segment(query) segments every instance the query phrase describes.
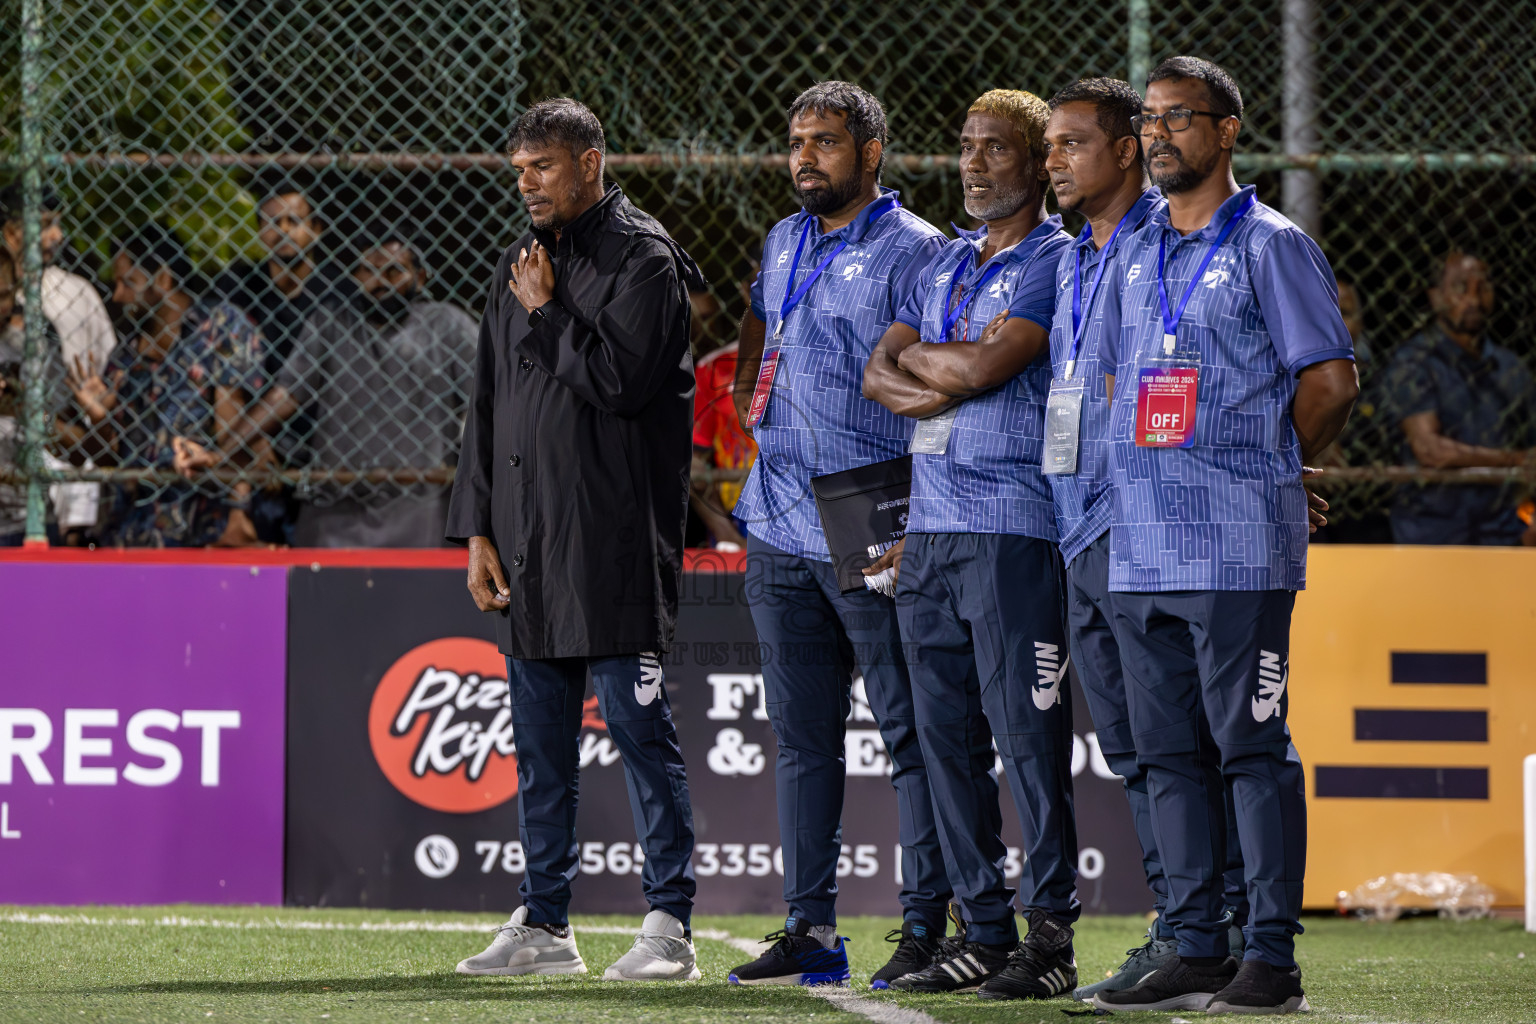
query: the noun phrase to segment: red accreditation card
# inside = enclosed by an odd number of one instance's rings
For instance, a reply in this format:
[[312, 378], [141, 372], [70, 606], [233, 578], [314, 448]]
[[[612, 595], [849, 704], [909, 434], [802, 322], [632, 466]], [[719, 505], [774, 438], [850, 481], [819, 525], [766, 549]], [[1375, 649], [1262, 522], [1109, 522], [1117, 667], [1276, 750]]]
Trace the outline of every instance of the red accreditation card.
[[776, 347], [764, 353], [757, 382], [749, 409], [747, 425], [755, 428], [761, 421], [767, 405], [779, 356], [779, 349]]
[[1140, 369], [1135, 424], [1135, 441], [1138, 446], [1157, 447], [1190, 447], [1194, 444], [1198, 367], [1145, 367]]

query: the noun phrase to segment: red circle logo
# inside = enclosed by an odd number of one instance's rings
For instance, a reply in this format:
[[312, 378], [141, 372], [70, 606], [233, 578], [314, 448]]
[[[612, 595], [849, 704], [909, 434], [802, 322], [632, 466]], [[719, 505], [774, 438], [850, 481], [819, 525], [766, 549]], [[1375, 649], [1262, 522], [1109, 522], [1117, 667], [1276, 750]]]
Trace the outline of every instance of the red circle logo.
[[382, 773], [405, 796], [424, 807], [451, 813], [471, 813], [491, 809], [514, 797], [519, 788], [505, 660], [492, 643], [474, 638], [455, 637], [435, 640], [414, 648], [396, 661], [381, 679], [373, 695], [368, 724], [371, 748]]

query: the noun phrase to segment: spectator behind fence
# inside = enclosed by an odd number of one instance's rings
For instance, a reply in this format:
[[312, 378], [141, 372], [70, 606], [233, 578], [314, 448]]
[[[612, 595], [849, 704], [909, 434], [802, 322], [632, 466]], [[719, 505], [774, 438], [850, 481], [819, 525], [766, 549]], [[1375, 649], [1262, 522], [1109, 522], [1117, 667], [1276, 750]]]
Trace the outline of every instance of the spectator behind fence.
[[[234, 264], [217, 279], [213, 290], [246, 311], [260, 328], [267, 343], [263, 367], [269, 380], [275, 379], [293, 351], [306, 321], [323, 309], [332, 309], [350, 293], [344, 272], [318, 254], [325, 226], [308, 196], [286, 172], [280, 178], [265, 177], [257, 182], [259, 239], [266, 255], [260, 262]], [[258, 537], [267, 542], [291, 543], [297, 504], [292, 486], [270, 485], [253, 494], [251, 514]], [[291, 465], [302, 461], [304, 444], [313, 423], [309, 416], [301, 414], [286, 421], [271, 440], [278, 461]]]
[[[19, 466], [20, 395], [22, 387], [21, 360], [22, 353], [20, 324], [13, 321], [16, 293], [19, 288], [18, 276], [9, 250], [0, 250], [0, 474], [14, 472]], [[24, 541], [26, 520], [26, 487], [23, 483], [0, 480], [0, 547], [17, 547]]]
[[[58, 195], [45, 188], [40, 209], [40, 245], [43, 268], [41, 294], [43, 314], [52, 329], [50, 336], [61, 350], [63, 367], [68, 368], [77, 357], [103, 368], [118, 342], [102, 298], [91, 282], [56, 265], [65, 241]], [[64, 529], [87, 530], [94, 528], [98, 517], [100, 486], [93, 483], [53, 484], [49, 489], [50, 503]], [[0, 189], [4, 245], [11, 258], [19, 281], [24, 264], [24, 192], [19, 182]], [[68, 467], [55, 453], [44, 453], [44, 463], [51, 471]], [[25, 300], [18, 287], [15, 303], [19, 308]]]
[[[1383, 359], [1366, 332], [1363, 302], [1357, 287], [1348, 280], [1336, 278], [1340, 313], [1352, 341], [1360, 384], [1360, 394], [1349, 421], [1339, 439], [1316, 458], [1315, 465], [1327, 467], [1362, 466], [1396, 463], [1400, 433], [1388, 410], [1384, 395], [1386, 370]], [[1373, 502], [1362, 508], [1345, 508], [1311, 538], [1313, 543], [1390, 543], [1392, 539], [1388, 515]]]
[[[308, 410], [315, 422], [310, 437], [310, 465], [317, 470], [443, 469], [456, 463], [477, 335], [477, 324], [459, 307], [421, 298], [427, 275], [410, 241], [397, 231], [375, 230], [368, 233], [353, 272], [354, 293], [347, 305], [318, 310], [307, 320], [273, 388], [242, 428], [242, 436], [251, 440]], [[417, 483], [388, 479], [344, 485], [320, 481], [300, 507], [293, 542], [301, 547], [442, 547], [449, 491], [445, 483]]]
[[305, 322], [321, 303], [345, 298], [345, 274], [332, 263], [317, 258], [325, 226], [306, 194], [291, 179], [283, 178], [258, 184], [258, 236], [267, 256], [258, 263], [237, 263], [221, 274], [214, 290], [245, 310], [261, 329], [268, 343], [264, 363], [274, 377], [292, 354]]
[[737, 364], [738, 344], [734, 341], [719, 347], [712, 326], [722, 318], [719, 302], [707, 292], [690, 293], [693, 316], [691, 341], [695, 359], [694, 450], [690, 506], [712, 538], [714, 547], [740, 551], [745, 545], [741, 524], [731, 514], [743, 484], [740, 479], [714, 480], [711, 469], [749, 469], [758, 454], [755, 442], [739, 423], [732, 396]]
[[1346, 436], [1356, 432], [1361, 425], [1362, 418], [1372, 420], [1381, 410], [1375, 405], [1366, 405], [1367, 380], [1379, 383], [1381, 365], [1373, 344], [1365, 333], [1365, 321], [1361, 296], [1355, 284], [1347, 280], [1336, 278], [1340, 314], [1353, 343], [1358, 373], [1361, 379], [1361, 400], [1357, 402], [1351, 418], [1353, 430], [1346, 428]]
[[[50, 190], [44, 190], [41, 212], [41, 253], [44, 267], [41, 284], [43, 313], [55, 329], [61, 343], [64, 365], [69, 366], [78, 357], [94, 356], [99, 366], [104, 366], [116, 344], [116, 337], [102, 298], [90, 281], [57, 267], [56, 262], [64, 243], [58, 196]], [[23, 237], [24, 198], [20, 184], [12, 184], [0, 190], [0, 204], [4, 217], [3, 238], [18, 274], [24, 266]], [[18, 291], [16, 303], [19, 307], [24, 300]]]
[[[69, 384], [93, 431], [97, 458], [130, 469], [173, 469], [189, 449], [214, 450], [245, 404], [266, 387], [261, 368], [263, 337], [245, 312], [221, 299], [199, 301], [188, 289], [193, 268], [178, 238], [165, 226], [152, 222], [137, 229], [114, 246], [115, 301], [132, 324], [129, 339], [115, 351], [104, 374], [89, 356], [69, 366]], [[231, 496], [211, 482], [198, 489], [178, 481], [166, 483], [150, 480], [116, 485], [104, 539], [121, 546], [174, 547], [245, 544], [255, 537], [244, 509], [244, 485]]]
[[[1392, 411], [1403, 432], [1403, 463], [1427, 468], [1518, 467], [1536, 460], [1531, 418], [1536, 407], [1536, 384], [1517, 354], [1487, 338], [1486, 327], [1494, 308], [1495, 292], [1487, 263], [1470, 252], [1454, 249], [1439, 263], [1436, 283], [1428, 292], [1436, 322], [1397, 351], [1391, 366], [1388, 385]], [[1526, 529], [1515, 512], [1519, 493], [1516, 485], [1406, 485], [1399, 489], [1390, 519], [1396, 543], [1509, 545], [1522, 542], [1536, 545], [1536, 528]]]
[[[20, 287], [20, 275], [8, 250], [0, 246], [0, 475], [19, 469], [21, 432], [25, 415], [23, 362], [24, 346], [23, 324], [15, 300]], [[0, 547], [18, 547], [25, 539], [27, 487], [19, 481], [0, 481]], [[68, 400], [57, 336], [52, 325], [48, 323], [42, 361], [49, 413], [63, 409]], [[50, 534], [57, 534], [49, 514]]]

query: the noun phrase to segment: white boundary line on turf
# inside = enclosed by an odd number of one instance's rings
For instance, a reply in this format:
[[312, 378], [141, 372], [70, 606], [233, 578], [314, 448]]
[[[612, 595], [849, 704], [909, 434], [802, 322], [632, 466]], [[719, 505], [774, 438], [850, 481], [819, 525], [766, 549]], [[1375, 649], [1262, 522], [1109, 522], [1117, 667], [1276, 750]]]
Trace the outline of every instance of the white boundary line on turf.
[[[919, 1010], [903, 1007], [892, 1002], [872, 999], [857, 994], [847, 988], [833, 985], [808, 986], [805, 990], [812, 995], [823, 999], [842, 1011], [859, 1015], [878, 1024], [941, 1024], [935, 1018]], [[761, 952], [763, 942], [731, 936], [723, 932], [712, 934], [696, 930], [695, 936], [706, 938], [723, 937], [722, 941], [745, 953], [755, 956]]]
[[[409, 920], [352, 923], [274, 918], [240, 921], [167, 915], [154, 918], [114, 917], [93, 917], [81, 914], [74, 915], [11, 913], [0, 916], [0, 923], [56, 925], [205, 928], [244, 930], [257, 929], [316, 931], [486, 933], [498, 927], [492, 923]], [[633, 935], [637, 929], [617, 926], [580, 927], [580, 931], [598, 934]], [[695, 933], [706, 938], [727, 939], [726, 932], [711, 931]]]
[[815, 986], [808, 989], [810, 993], [824, 999], [839, 1009], [860, 1015], [879, 1024], [941, 1024], [935, 1018], [919, 1010], [900, 1006], [891, 1002], [879, 1001], [857, 995], [847, 989], [833, 986]]
[[[354, 923], [275, 918], [242, 921], [169, 915], [152, 918], [120, 917], [95, 917], [83, 914], [59, 914], [14, 912], [0, 916], [0, 923], [14, 924], [197, 928], [245, 930], [256, 929], [331, 932], [416, 932], [485, 933], [497, 927], [489, 922], [404, 920]], [[841, 986], [808, 986], [807, 993], [825, 1000], [838, 1009], [859, 1015], [878, 1024], [941, 1024], [927, 1013], [888, 1002], [865, 998]], [[722, 942], [753, 957], [760, 953], [763, 942], [738, 937], [717, 929], [694, 930], [694, 938]], [[581, 926], [577, 931], [595, 934], [632, 935], [636, 929], [617, 926]]]

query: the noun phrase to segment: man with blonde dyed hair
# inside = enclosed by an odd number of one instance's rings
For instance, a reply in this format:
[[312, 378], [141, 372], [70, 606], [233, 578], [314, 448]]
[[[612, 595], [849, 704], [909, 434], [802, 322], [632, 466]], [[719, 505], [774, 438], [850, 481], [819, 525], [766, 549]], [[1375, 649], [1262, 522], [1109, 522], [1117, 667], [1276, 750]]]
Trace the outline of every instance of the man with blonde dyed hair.
[[[1070, 765], [1072, 744], [1063, 579], [1052, 496], [1041, 470], [1044, 417], [1051, 376], [1048, 339], [1053, 317], [1056, 268], [1071, 239], [1045, 210], [1044, 131], [1049, 113], [1045, 102], [1026, 92], [994, 89], [973, 103], [960, 134], [960, 168], [966, 212], [984, 224], [941, 249], [871, 356], [864, 378], [865, 393], [900, 415], [915, 418], [909, 528], [900, 549], [870, 570], [897, 569], [896, 606], [913, 686], [918, 734], [934, 799], [946, 869], [966, 927], [931, 966], [892, 982], [894, 988], [925, 992], [978, 990], [983, 999], [1051, 998], [1076, 986], [1072, 925], [1078, 915]], [[991, 742], [994, 738], [1021, 821], [1026, 847], [1018, 897], [1030, 924], [1021, 944], [1003, 871], [1006, 856]]]

